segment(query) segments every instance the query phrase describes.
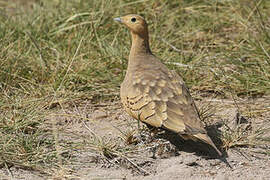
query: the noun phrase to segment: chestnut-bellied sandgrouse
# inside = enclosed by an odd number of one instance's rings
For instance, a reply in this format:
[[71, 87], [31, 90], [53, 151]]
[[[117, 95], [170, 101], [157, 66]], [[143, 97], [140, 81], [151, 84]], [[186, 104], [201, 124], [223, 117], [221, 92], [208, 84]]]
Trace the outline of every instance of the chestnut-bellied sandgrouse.
[[156, 57], [152, 53], [149, 46], [149, 37], [147, 24], [143, 17], [133, 14], [113, 19], [123, 24], [130, 30], [132, 38], [132, 44], [129, 56], [128, 66], [125, 78], [121, 85], [120, 95], [123, 106], [127, 113], [134, 118], [154, 127], [163, 128], [177, 133], [185, 139], [200, 140], [211, 145], [217, 151], [219, 155], [222, 155], [216, 147], [208, 135], [200, 118], [197, 109], [191, 96], [182, 78], [173, 71], [171, 71]]

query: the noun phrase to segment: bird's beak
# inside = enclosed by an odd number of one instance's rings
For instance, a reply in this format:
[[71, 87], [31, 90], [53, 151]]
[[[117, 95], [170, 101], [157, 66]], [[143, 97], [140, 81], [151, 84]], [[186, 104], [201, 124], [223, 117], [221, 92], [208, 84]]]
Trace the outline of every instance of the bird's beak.
[[121, 23], [122, 22], [120, 17], [116, 17], [118, 18], [114, 18], [114, 21], [117, 21]]

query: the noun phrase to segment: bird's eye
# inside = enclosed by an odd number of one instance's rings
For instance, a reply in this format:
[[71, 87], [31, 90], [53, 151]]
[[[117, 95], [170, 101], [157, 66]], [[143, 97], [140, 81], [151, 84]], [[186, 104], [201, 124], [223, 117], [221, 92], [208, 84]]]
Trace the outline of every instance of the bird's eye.
[[136, 22], [136, 18], [134, 16], [132, 19], [131, 17], [131, 22]]

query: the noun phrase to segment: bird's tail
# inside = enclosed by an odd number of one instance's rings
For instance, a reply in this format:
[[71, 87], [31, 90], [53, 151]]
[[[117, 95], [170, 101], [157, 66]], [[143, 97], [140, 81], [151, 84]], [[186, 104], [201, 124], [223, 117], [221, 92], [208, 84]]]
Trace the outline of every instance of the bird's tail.
[[212, 146], [221, 157], [222, 155], [222, 154], [217, 148], [213, 142], [207, 134], [197, 133], [199, 134], [196, 134], [192, 135], [199, 139], [208, 144]]

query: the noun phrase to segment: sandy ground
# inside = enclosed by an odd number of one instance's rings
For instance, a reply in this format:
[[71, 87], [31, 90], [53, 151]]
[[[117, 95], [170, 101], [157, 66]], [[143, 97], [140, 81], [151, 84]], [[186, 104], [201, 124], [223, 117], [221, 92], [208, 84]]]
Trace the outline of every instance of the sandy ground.
[[[60, 137], [64, 139], [68, 138], [73, 142], [77, 141], [84, 144], [84, 148], [75, 149], [71, 152], [72, 158], [53, 173], [46, 174], [17, 167], [12, 167], [8, 172], [4, 167], [0, 171], [0, 179], [70, 179], [143, 179], [147, 180], [154, 179], [208, 179], [243, 179], [248, 180], [258, 179], [270, 180], [270, 156], [264, 153], [264, 149], [269, 151], [269, 145], [262, 144], [259, 146], [242, 146], [244, 141], [239, 141], [241, 146], [232, 147], [225, 153], [223, 158], [219, 158], [209, 146], [202, 143], [181, 140], [173, 134], [160, 131], [156, 134], [152, 133], [145, 127], [141, 124], [138, 132], [138, 125], [136, 121], [132, 119], [123, 111], [119, 102], [98, 104], [91, 104], [85, 101], [81, 106], [54, 111], [55, 118], [48, 119], [48, 127], [51, 121], [57, 121], [55, 125], [59, 127]], [[246, 114], [251, 113], [254, 118], [249, 118], [245, 117], [243, 122], [244, 132], [252, 132], [261, 127], [270, 127], [270, 98], [266, 97], [254, 100], [241, 100], [237, 101], [240, 111]], [[211, 134], [211, 128], [218, 127], [216, 131], [225, 127], [218, 125], [222, 120], [233, 129], [237, 107], [234, 101], [228, 100], [210, 99], [206, 99], [202, 101], [197, 101], [198, 106], [202, 107], [206, 105], [215, 109], [215, 115], [208, 119], [208, 130], [217, 145], [220, 143], [213, 132]], [[104, 155], [98, 145], [103, 143], [112, 150], [112, 154]], [[134, 132], [132, 138], [126, 141], [124, 133]], [[76, 116], [59, 116], [56, 114], [71, 114]], [[103, 140], [99, 142], [95, 137]], [[77, 116], [85, 118], [73, 118]], [[269, 131], [265, 136], [269, 136]]]

